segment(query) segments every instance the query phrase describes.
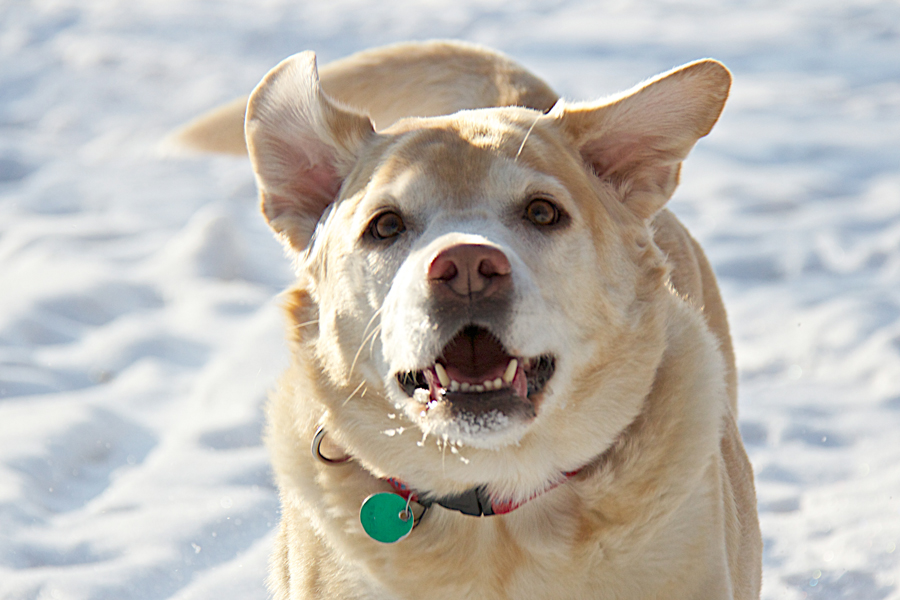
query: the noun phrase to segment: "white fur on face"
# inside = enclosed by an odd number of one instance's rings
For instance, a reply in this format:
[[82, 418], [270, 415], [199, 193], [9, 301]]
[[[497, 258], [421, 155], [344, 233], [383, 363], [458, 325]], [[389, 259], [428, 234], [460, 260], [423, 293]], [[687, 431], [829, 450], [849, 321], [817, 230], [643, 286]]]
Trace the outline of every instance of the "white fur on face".
[[[445, 495], [487, 481], [498, 494], [525, 498], [564, 471], [576, 468], [607, 447], [638, 411], [644, 385], [619, 367], [603, 368], [604, 363], [629, 355], [638, 268], [619, 211], [625, 211], [611, 188], [597, 188], [590, 173], [566, 154], [552, 126], [536, 127], [520, 157], [515, 154], [534, 119], [526, 115], [512, 149], [484, 148], [468, 139], [462, 145], [442, 136], [430, 156], [396, 150], [405, 136], [363, 159], [315, 240], [303, 269], [318, 311], [317, 363], [344, 392], [328, 398], [335, 431], [342, 430], [347, 447], [374, 473], [395, 476]], [[435, 411], [422, 418], [429, 391], [419, 387], [413, 398], [398, 383], [397, 374], [431, 368], [447, 342], [465, 323], [449, 324], [430, 308], [427, 268], [436, 251], [460, 241], [490, 245], [503, 251], [509, 260], [514, 291], [501, 318], [488, 326], [511, 356], [536, 358], [546, 354], [555, 358], [555, 372], [534, 404], [537, 414], [523, 419], [493, 412]], [[549, 195], [570, 215], [568, 226], [553, 231], [541, 230], [523, 218], [530, 197]], [[374, 216], [387, 209], [401, 213], [408, 230], [388, 243], [374, 243], [365, 235]], [[591, 445], [573, 445], [564, 430], [592, 438]], [[401, 455], [415, 459], [399, 463], [386, 457]], [[448, 459], [447, 449], [459, 451], [459, 460]]]
[[[356, 357], [343, 356], [344, 368], [351, 365], [369, 381], [379, 377], [395, 407], [427, 434], [476, 447], [495, 448], [519, 442], [530, 426], [498, 412], [449, 420], [422, 417], [422, 403], [399, 389], [396, 374], [431, 368], [447, 343], [465, 323], [447, 323], [434, 311], [427, 274], [430, 262], [443, 248], [464, 243], [487, 245], [503, 251], [511, 265], [512, 290], [507, 309], [500, 319], [482, 324], [495, 334], [511, 356], [531, 358], [549, 354], [556, 358], [557, 374], [541, 402], [541, 412], [550, 410], [565, 393], [563, 382], [580, 357], [589, 355], [586, 333], [573, 325], [572, 310], [580, 304], [586, 280], [595, 277], [596, 252], [589, 236], [578, 224], [578, 210], [565, 188], [554, 178], [498, 156], [483, 179], [476, 184], [470, 198], [448, 200], [448, 191], [425, 170], [414, 168], [393, 176], [384, 186], [371, 185], [361, 200], [338, 207], [335, 218], [329, 219], [327, 236], [332, 263], [327, 267], [327, 297], [321, 304], [336, 312], [355, 314], [354, 323], [366, 329], [355, 332], [356, 342], [342, 345], [363, 350]], [[534, 191], [552, 193], [573, 219], [568, 230], [549, 232], [539, 230], [521, 218], [522, 205]], [[398, 241], [380, 246], [347, 240], [364, 233], [368, 220], [385, 203], [384, 198], [408, 220], [408, 229]], [[338, 337], [336, 314], [322, 314], [320, 327], [332, 330], [323, 337]]]

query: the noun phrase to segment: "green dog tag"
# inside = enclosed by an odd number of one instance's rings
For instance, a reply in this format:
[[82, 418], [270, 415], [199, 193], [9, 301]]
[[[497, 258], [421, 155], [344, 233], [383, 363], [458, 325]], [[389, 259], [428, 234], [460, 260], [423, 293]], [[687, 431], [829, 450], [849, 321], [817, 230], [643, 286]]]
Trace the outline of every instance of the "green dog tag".
[[360, 521], [365, 531], [372, 539], [384, 543], [394, 543], [406, 537], [412, 531], [414, 524], [414, 519], [408, 505], [408, 501], [398, 494], [388, 492], [374, 493], [363, 501], [360, 511]]

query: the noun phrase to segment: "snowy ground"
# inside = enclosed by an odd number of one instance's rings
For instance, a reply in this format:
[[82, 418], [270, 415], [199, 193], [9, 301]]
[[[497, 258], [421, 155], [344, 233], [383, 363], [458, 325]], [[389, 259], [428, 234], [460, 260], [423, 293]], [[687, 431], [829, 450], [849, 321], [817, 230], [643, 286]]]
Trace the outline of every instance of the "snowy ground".
[[269, 67], [296, 50], [315, 49], [323, 63], [360, 49], [406, 39], [453, 37], [486, 43], [515, 56], [570, 98], [587, 99], [613, 92], [675, 65], [708, 55], [724, 60], [736, 75], [733, 96], [715, 132], [695, 148], [672, 206], [704, 244], [718, 273], [732, 321], [741, 376], [741, 427], [757, 474], [760, 515], [766, 545], [764, 599], [900, 599], [900, 222], [900, 3], [871, 0], [670, 1], [430, 0], [389, 2], [265, 0], [0, 0], [0, 599], [263, 599], [265, 564], [278, 514], [265, 451], [260, 445], [261, 403], [286, 360], [276, 295], [289, 281], [288, 265], [259, 216], [247, 161], [220, 157], [165, 158], [156, 144], [170, 129], [217, 103], [248, 92]]

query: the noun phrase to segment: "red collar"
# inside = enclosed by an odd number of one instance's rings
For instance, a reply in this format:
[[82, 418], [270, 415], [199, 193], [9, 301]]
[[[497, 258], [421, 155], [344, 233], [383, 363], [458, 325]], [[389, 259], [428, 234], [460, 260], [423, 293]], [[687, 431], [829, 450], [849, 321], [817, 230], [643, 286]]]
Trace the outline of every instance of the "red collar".
[[[511, 499], [499, 500], [492, 498], [483, 484], [457, 495], [434, 498], [430, 497], [426, 494], [420, 494], [398, 479], [394, 478], [385, 478], [397, 494], [409, 501], [416, 502], [426, 508], [434, 504], [472, 516], [487, 516], [507, 514], [548, 491], [557, 487], [582, 471], [586, 467], [582, 467], [576, 470], [562, 473], [560, 478], [520, 502]], [[313, 437], [311, 450], [314, 457], [323, 462], [330, 465], [336, 465], [345, 463], [351, 460], [351, 456], [345, 454], [338, 458], [329, 458], [321, 453], [321, 444], [325, 436], [324, 426], [320, 426]]]
[[484, 485], [469, 489], [461, 494], [436, 498], [431, 498], [426, 495], [420, 495], [404, 483], [396, 478], [387, 478], [386, 481], [393, 487], [395, 492], [405, 499], [417, 502], [427, 508], [434, 504], [472, 516], [487, 516], [507, 514], [520, 507], [529, 501], [557, 487], [582, 471], [584, 467], [573, 471], [563, 473], [561, 478], [521, 501], [515, 501], [511, 499], [499, 500], [492, 498]]

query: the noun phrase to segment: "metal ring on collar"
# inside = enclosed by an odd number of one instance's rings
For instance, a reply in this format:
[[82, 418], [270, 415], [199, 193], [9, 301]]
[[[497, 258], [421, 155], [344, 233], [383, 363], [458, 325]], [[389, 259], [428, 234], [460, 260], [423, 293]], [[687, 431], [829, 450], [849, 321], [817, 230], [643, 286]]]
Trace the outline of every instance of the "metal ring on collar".
[[338, 465], [347, 463], [353, 458], [349, 455], [345, 455], [338, 459], [334, 459], [327, 457], [321, 453], [321, 444], [326, 434], [324, 426], [320, 425], [316, 431], [312, 440], [311, 451], [315, 458], [328, 465]]

